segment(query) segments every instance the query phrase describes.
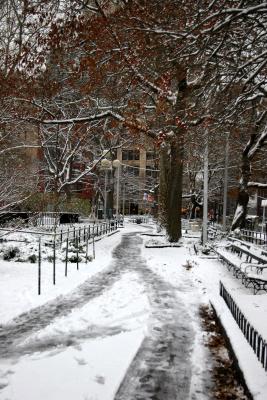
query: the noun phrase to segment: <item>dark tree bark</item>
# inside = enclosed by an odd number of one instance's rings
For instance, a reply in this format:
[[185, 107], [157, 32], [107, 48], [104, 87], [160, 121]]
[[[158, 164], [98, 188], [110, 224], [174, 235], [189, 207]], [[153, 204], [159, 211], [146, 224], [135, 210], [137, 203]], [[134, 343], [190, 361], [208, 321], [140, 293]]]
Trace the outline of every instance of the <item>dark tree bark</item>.
[[247, 214], [247, 207], [249, 199], [248, 188], [248, 184], [251, 174], [251, 163], [250, 152], [255, 142], [256, 138], [256, 134], [252, 134], [248, 143], [243, 152], [242, 157], [241, 172], [241, 176], [239, 184], [239, 191], [237, 201], [237, 205], [234, 217], [231, 228], [232, 231], [238, 228], [244, 228]]
[[236, 229], [237, 228], [241, 228], [241, 229], [245, 227], [245, 224], [247, 212], [247, 207], [249, 199], [249, 195], [247, 191], [243, 189], [239, 191], [238, 196], [237, 203], [237, 207], [235, 216], [231, 229], [232, 231]]
[[177, 141], [165, 146], [161, 151], [160, 156], [160, 165], [161, 163], [160, 172], [160, 202], [162, 221], [166, 228], [167, 235], [170, 242], [177, 242], [181, 236], [181, 217], [182, 195], [182, 181], [183, 163], [181, 151], [182, 147], [178, 139]]

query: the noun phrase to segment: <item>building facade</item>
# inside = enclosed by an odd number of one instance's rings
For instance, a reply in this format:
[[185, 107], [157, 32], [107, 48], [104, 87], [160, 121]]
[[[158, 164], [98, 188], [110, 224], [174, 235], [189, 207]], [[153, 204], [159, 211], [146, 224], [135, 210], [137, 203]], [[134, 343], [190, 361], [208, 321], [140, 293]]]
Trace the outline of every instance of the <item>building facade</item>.
[[122, 148], [117, 150], [117, 158], [120, 162], [121, 166], [120, 171], [120, 197], [119, 206], [121, 214], [142, 214], [151, 213], [153, 209], [157, 206], [157, 200], [155, 194], [155, 188], [158, 184], [159, 175], [158, 166], [158, 155], [156, 150], [148, 149], [143, 147], [137, 148], [130, 147], [132, 148]]

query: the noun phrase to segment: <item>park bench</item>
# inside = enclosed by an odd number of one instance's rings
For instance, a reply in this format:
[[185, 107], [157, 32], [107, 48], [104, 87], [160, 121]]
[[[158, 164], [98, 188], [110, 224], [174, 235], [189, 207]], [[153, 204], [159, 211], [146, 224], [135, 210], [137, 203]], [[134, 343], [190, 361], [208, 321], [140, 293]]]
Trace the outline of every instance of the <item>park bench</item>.
[[[237, 238], [236, 238], [230, 236], [228, 237], [228, 241], [229, 241], [233, 242], [237, 244], [238, 242], [241, 246], [245, 246], [247, 249], [251, 249], [252, 244], [244, 241]], [[267, 257], [267, 250], [261, 250], [260, 255], [261, 256]]]
[[240, 239], [229, 236], [228, 237], [228, 241], [236, 243], [238, 243], [243, 246], [247, 247], [249, 249], [251, 248], [251, 244], [242, 240], [240, 240]]
[[266, 292], [267, 292], [267, 264], [249, 264], [243, 267], [242, 279], [242, 283], [248, 288], [253, 288], [253, 290], [254, 294], [255, 294], [262, 290]]
[[242, 271], [243, 271], [241, 267], [242, 267], [248, 264], [247, 263], [243, 261], [241, 263], [238, 255], [232, 255], [230, 251], [230, 245], [229, 245], [224, 248], [213, 248], [214, 251], [217, 255], [220, 261], [227, 266], [228, 270], [233, 272], [233, 275], [238, 278], [243, 276], [242, 275]]
[[[248, 288], [252, 288], [254, 293], [255, 294], [262, 290], [267, 292], [267, 257], [261, 254], [257, 254], [252, 250], [246, 246], [242, 246], [236, 243], [230, 243], [224, 248], [212, 248], [222, 262], [227, 265], [228, 271], [232, 270], [234, 276], [241, 279], [244, 286]], [[246, 260], [240, 261], [242, 257]]]
[[234, 242], [230, 244], [230, 248], [232, 252], [237, 254], [240, 258], [245, 257], [247, 262], [251, 264], [252, 260], [260, 264], [262, 264], [267, 263], [267, 257], [261, 253], [258, 253], [250, 247], [248, 249], [247, 245], [245, 246]]

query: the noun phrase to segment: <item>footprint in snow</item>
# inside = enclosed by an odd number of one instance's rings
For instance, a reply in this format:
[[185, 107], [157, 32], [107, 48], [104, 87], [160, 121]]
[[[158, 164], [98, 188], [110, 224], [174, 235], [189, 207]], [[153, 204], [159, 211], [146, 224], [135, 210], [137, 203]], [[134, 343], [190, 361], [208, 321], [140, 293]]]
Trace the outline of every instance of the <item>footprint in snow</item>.
[[16, 372], [12, 370], [8, 370], [4, 372], [2, 376], [3, 378], [8, 377], [8, 375], [16, 374], [14, 373]]
[[0, 382], [0, 390], [1, 390], [8, 386], [8, 382]]
[[95, 381], [98, 383], [103, 385], [104, 383], [105, 385], [105, 377], [100, 375], [96, 375], [98, 376], [95, 376]]
[[86, 359], [75, 357], [74, 357], [78, 364], [79, 365], [83, 366], [87, 364], [88, 363], [84, 360]]

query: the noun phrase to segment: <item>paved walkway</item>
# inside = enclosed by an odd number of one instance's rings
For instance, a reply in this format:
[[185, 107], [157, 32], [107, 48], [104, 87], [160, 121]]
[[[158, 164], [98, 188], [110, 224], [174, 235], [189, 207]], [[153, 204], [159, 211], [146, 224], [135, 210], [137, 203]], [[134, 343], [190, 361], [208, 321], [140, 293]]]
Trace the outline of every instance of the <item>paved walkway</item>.
[[[59, 345], [56, 341], [41, 341], [30, 344], [22, 341], [32, 333], [41, 330], [53, 322], [56, 318], [68, 315], [72, 311], [80, 308], [105, 292], [126, 273], [133, 272], [138, 275], [140, 281], [149, 299], [151, 309], [148, 327], [148, 333], [141, 345], [120, 386], [115, 396], [115, 400], [152, 400], [163, 400], [210, 399], [210, 378], [208, 370], [201, 377], [203, 385], [196, 393], [192, 393], [191, 384], [192, 373], [191, 354], [194, 343], [194, 332], [191, 319], [182, 300], [179, 296], [179, 291], [152, 271], [141, 256], [141, 248], [142, 240], [137, 233], [123, 234], [121, 244], [114, 249], [113, 260], [109, 268], [89, 279], [68, 295], [59, 298], [18, 317], [10, 324], [2, 326], [0, 330], [0, 358], [21, 357], [25, 354], [31, 354], [48, 350]], [[89, 331], [77, 332], [80, 340], [84, 341], [105, 333], [93, 329]], [[74, 339], [63, 335], [60, 339], [60, 346], [71, 346]], [[107, 334], [115, 334], [121, 330], [120, 326], [112, 326]], [[180, 288], [181, 292], [188, 289], [183, 281]]]

